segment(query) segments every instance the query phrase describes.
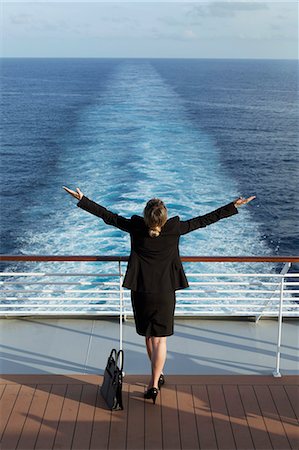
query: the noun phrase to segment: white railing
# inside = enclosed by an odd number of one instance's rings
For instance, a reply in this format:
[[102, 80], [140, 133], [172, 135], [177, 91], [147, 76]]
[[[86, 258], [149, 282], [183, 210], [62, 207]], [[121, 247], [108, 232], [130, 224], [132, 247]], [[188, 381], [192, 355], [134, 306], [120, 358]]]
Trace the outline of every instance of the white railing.
[[[0, 272], [0, 316], [57, 315], [76, 315], [80, 316], [89, 315], [120, 315], [120, 308], [124, 317], [132, 316], [130, 292], [122, 287], [123, 271], [122, 261], [117, 261], [118, 270], [107, 272], [53, 272], [49, 271], [17, 272]], [[294, 317], [299, 317], [299, 273], [288, 273], [292, 263], [286, 262], [280, 273], [219, 273], [187, 272], [190, 288], [177, 291], [176, 296], [177, 300], [175, 315], [187, 317], [206, 316], [254, 316], [257, 322], [262, 316], [278, 317], [281, 306], [283, 316]]]
[[[122, 287], [124, 263], [128, 261], [126, 257], [91, 257], [25, 256], [1, 256], [0, 261], [45, 261], [49, 262], [60, 261], [95, 261], [100, 264], [109, 261], [111, 265], [118, 264], [117, 270], [106, 272], [79, 272], [75, 271], [65, 272], [37, 271], [30, 272], [8, 271], [0, 273], [1, 292], [0, 297], [0, 317], [25, 316], [85, 316], [89, 315], [104, 316], [118, 316], [120, 321], [120, 348], [122, 348], [122, 335], [123, 319], [133, 315], [130, 298], [130, 292]], [[277, 360], [274, 376], [280, 376], [279, 368], [282, 322], [283, 317], [299, 317], [299, 273], [289, 273], [292, 262], [299, 262], [299, 257], [183, 257], [181, 260], [189, 263], [210, 261], [219, 262], [285, 262], [280, 273], [217, 273], [187, 272], [190, 288], [177, 291], [175, 317], [226, 316], [254, 316], [257, 323], [262, 316], [278, 317]]]

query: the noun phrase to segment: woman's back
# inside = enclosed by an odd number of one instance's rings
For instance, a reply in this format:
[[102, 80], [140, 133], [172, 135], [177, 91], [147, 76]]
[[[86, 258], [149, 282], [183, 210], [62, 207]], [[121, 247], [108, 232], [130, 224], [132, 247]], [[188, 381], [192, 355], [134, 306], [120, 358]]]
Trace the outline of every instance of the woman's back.
[[131, 241], [131, 251], [129, 259], [127, 271], [123, 286], [136, 291], [153, 292], [161, 292], [185, 288], [189, 286], [182, 266], [179, 251], [179, 216], [168, 219], [162, 228], [158, 237], [149, 237], [148, 229], [142, 217], [138, 216], [132, 216]]

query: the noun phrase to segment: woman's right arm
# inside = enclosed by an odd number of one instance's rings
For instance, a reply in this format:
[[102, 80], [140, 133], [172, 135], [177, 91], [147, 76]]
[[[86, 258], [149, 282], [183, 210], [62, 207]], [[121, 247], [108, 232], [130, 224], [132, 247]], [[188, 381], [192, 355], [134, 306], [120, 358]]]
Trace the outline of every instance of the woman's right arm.
[[112, 212], [108, 210], [104, 207], [86, 197], [78, 187], [76, 192], [71, 190], [63, 186], [66, 191], [75, 198], [79, 200], [77, 206], [85, 210], [90, 213], [99, 217], [103, 219], [106, 224], [114, 226], [124, 231], [131, 232], [131, 220]]

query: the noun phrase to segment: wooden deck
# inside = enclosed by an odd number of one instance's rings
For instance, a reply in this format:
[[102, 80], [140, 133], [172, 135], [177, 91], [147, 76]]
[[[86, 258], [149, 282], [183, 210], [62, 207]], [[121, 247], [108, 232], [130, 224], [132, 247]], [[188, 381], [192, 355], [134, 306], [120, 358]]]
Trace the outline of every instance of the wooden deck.
[[102, 377], [93, 375], [4, 375], [0, 379], [1, 416], [0, 423], [1, 449], [44, 449], [96, 449], [151, 449], [155, 450], [164, 449], [172, 450], [177, 449], [226, 449], [230, 450], [261, 449], [277, 449], [282, 450], [299, 448], [298, 422], [299, 410], [299, 376], [284, 376], [280, 378], [254, 375], [168, 376], [155, 405], [149, 400], [143, 400], [143, 394], [147, 378], [143, 376], [127, 376], [123, 385], [124, 410], [112, 412], [107, 409], [99, 393], [98, 387], [102, 381]]

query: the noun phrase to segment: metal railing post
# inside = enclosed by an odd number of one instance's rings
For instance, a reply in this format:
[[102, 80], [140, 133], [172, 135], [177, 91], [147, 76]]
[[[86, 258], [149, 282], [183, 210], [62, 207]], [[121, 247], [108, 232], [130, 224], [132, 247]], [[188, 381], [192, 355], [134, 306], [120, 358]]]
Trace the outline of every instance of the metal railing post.
[[[263, 312], [269, 304], [279, 289], [281, 285], [281, 283], [278, 283], [278, 285], [275, 289], [270, 298], [270, 299], [265, 302], [262, 310], [258, 316], [257, 315], [255, 321], [257, 324], [259, 320], [262, 316]], [[280, 273], [280, 275], [285, 275], [289, 270], [291, 266], [291, 263], [289, 262], [285, 263], [284, 263], [283, 267]]]
[[119, 261], [119, 299], [120, 303], [119, 318], [120, 333], [119, 342], [119, 349], [122, 350], [123, 348], [123, 323], [122, 319], [123, 315], [123, 289], [122, 285], [123, 279], [121, 264], [121, 261]]
[[280, 293], [280, 303], [279, 307], [278, 324], [278, 335], [277, 342], [276, 363], [276, 367], [274, 371], [273, 372], [273, 376], [276, 377], [280, 377], [282, 376], [279, 370], [280, 360], [281, 348], [281, 344], [282, 324], [282, 316], [283, 300], [284, 282], [284, 278], [283, 276], [281, 280]]

